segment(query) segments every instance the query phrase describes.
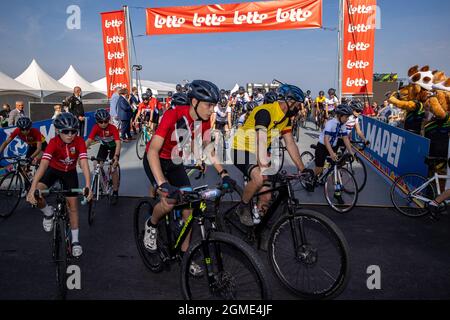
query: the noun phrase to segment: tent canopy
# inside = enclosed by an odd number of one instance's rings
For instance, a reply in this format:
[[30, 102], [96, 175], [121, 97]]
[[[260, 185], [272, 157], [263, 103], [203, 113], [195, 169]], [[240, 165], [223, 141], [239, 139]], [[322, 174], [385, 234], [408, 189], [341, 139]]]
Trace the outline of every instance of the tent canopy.
[[37, 96], [38, 91], [17, 81], [12, 78], [1, 72], [0, 73], [0, 91], [4, 94], [8, 93], [12, 93], [23, 92], [29, 95]]
[[75, 88], [73, 87], [77, 86], [81, 87], [83, 94], [86, 94], [94, 92], [98, 92], [103, 93], [103, 91], [93, 85], [82, 77], [75, 69], [71, 64], [70, 66], [65, 74], [58, 81], [62, 84], [70, 88]]
[[15, 79], [19, 82], [28, 86], [36, 90], [42, 91], [44, 96], [57, 92], [72, 92], [74, 88], [70, 88], [62, 84], [53, 78], [44, 71], [37, 63], [34, 59], [33, 60], [27, 69], [20, 75]]
[[[158, 82], [146, 80], [142, 80], [140, 81], [144, 91], [148, 88], [150, 88], [155, 95], [160, 94], [167, 94], [168, 91], [175, 91], [175, 84], [166, 83], [162, 82]], [[92, 81], [92, 85], [104, 92], [106, 92], [107, 86], [106, 77], [105, 77], [93, 82]], [[136, 84], [136, 79], [133, 79], [133, 86], [137, 85]]]

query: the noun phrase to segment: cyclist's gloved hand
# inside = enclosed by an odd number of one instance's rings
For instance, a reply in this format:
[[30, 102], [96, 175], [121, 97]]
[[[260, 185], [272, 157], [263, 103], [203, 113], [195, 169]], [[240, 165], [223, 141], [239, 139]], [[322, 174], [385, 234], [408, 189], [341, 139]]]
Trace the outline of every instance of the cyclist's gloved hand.
[[222, 184], [226, 189], [231, 188], [235, 186], [236, 186], [236, 181], [229, 176], [230, 175], [226, 175], [222, 177]]
[[167, 182], [165, 182], [159, 186], [159, 189], [164, 193], [166, 193], [168, 198], [173, 199], [178, 199], [178, 197], [181, 193], [180, 189], [174, 186], [173, 186]]

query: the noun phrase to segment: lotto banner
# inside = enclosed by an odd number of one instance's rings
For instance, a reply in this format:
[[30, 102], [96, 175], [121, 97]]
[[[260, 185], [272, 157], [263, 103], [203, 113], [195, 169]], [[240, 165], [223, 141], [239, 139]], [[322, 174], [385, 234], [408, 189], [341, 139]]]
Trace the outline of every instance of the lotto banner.
[[374, 52], [375, 33], [376, 23], [376, 0], [343, 0], [344, 4], [343, 9], [344, 19], [343, 42], [342, 46], [343, 50], [342, 69], [342, 95], [356, 95], [360, 94], [373, 95], [373, 74]]
[[110, 97], [116, 87], [128, 88], [130, 81], [130, 74], [128, 56], [128, 52], [126, 30], [126, 21], [124, 11], [115, 11], [113, 12], [101, 13], [102, 19], [103, 40], [105, 61], [108, 97]]
[[322, 27], [322, 0], [310, 0], [288, 1], [277, 1], [253, 2], [235, 4], [226, 4], [153, 8], [148, 8], [146, 13], [147, 17], [147, 35], [183, 34], [192, 33], [233, 32], [291, 29], [318, 28]]

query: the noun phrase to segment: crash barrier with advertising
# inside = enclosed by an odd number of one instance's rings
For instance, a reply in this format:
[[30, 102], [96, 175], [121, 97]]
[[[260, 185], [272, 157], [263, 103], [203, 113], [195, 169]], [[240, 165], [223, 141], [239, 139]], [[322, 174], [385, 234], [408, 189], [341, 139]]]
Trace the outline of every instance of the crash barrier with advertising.
[[[370, 140], [370, 145], [361, 153], [374, 167], [383, 177], [388, 178], [393, 181], [398, 177], [407, 173], [416, 173], [424, 176], [428, 176], [428, 167], [425, 163], [425, 159], [429, 154], [430, 144], [430, 140], [402, 129], [391, 126], [375, 119], [363, 116], [360, 122], [361, 129], [369, 142]], [[356, 134], [354, 129], [353, 134], [353, 139], [357, 140]]]
[[[21, 156], [26, 154], [28, 147], [26, 143], [22, 141], [18, 138], [17, 138], [12, 141], [4, 151], [3, 155], [0, 155], [0, 157], [8, 157]], [[48, 120], [33, 122], [33, 127], [39, 129], [42, 134], [45, 138], [48, 143], [55, 135], [55, 129], [52, 123], [52, 119], [48, 119]], [[86, 124], [85, 129], [83, 134], [83, 138], [86, 139], [88, 134], [92, 128], [95, 122], [94, 112], [87, 112], [86, 115]], [[11, 127], [7, 128], [0, 128], [0, 144], [4, 142], [7, 138], [17, 127]], [[5, 160], [0, 163], [0, 175], [3, 175], [8, 169], [8, 164]]]
[[[54, 114], [54, 106], [59, 104], [61, 106], [61, 102], [57, 103], [53, 103], [49, 102], [45, 103], [29, 102], [29, 107], [26, 113], [30, 118], [34, 122], [38, 121], [42, 121], [47, 119], [51, 119]], [[86, 112], [94, 111], [100, 108], [109, 108], [109, 102], [101, 100], [97, 103], [87, 103], [83, 101], [83, 107]]]

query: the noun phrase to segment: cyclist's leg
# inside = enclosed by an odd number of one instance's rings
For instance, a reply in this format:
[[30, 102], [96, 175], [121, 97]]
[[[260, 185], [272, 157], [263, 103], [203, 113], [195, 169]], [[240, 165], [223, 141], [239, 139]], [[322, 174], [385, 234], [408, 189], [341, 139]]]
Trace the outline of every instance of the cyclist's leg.
[[325, 165], [326, 158], [329, 154], [327, 149], [326, 148], [324, 144], [318, 143], [316, 148], [315, 151], [315, 160], [314, 158], [315, 163], [315, 167], [314, 171], [315, 175], [316, 176], [320, 175], [323, 171], [324, 163]]

